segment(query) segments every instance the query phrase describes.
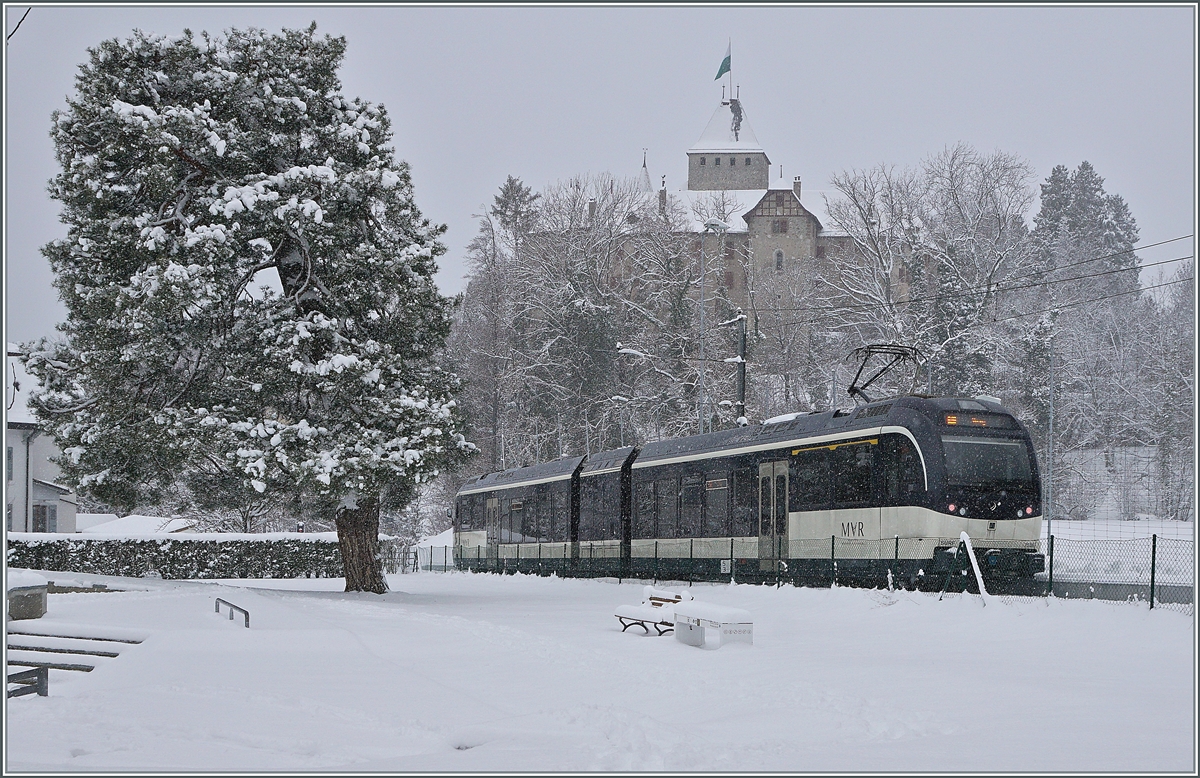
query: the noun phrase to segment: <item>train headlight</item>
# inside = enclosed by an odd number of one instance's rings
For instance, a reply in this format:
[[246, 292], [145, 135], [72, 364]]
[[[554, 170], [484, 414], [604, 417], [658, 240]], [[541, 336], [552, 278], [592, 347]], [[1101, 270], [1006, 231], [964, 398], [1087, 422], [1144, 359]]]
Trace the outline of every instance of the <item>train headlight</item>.
[[965, 516], [967, 510], [965, 506], [964, 506], [959, 509], [959, 515], [964, 516]]
[[1017, 517], [1018, 519], [1022, 517], [1024, 515], [1022, 511], [1019, 508], [1017, 512]]
[[955, 512], [957, 506], [953, 503], [950, 503], [948, 507], [948, 511], [951, 513]]
[[1025, 510], [1026, 515], [1031, 515], [1033, 511], [1033, 510], [1032, 506], [1028, 506]]

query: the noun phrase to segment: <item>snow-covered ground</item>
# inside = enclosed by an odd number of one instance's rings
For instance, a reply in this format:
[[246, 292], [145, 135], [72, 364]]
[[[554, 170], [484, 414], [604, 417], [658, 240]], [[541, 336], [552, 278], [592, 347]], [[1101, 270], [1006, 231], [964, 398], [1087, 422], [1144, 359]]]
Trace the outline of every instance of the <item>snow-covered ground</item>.
[[[51, 671], [50, 696], [7, 700], [7, 771], [351, 770], [442, 771], [1194, 771], [1195, 634], [1193, 618], [1170, 610], [1101, 601], [994, 599], [880, 591], [715, 585], [691, 587], [697, 600], [749, 610], [754, 616], [754, 643], [704, 651], [665, 637], [620, 632], [613, 608], [641, 601], [640, 584], [455, 573], [420, 573], [390, 576], [391, 594], [343, 594], [341, 579], [203, 582], [120, 579], [77, 574], [56, 577], [142, 589], [112, 594], [53, 594], [39, 627], [139, 630], [149, 636], [88, 674]], [[251, 629], [212, 611], [217, 595], [251, 611]]]

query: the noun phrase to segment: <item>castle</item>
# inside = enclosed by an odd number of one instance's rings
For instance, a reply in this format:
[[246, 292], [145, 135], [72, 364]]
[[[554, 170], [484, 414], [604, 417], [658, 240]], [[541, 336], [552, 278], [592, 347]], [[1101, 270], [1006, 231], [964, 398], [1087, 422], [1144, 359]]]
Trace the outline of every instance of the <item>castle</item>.
[[[850, 237], [823, 225], [818, 217], [802, 203], [802, 188], [799, 176], [789, 181], [781, 176], [771, 178], [772, 163], [753, 132], [739, 97], [722, 98], [699, 139], [687, 150], [688, 166], [687, 188], [671, 192], [692, 215], [698, 239], [694, 248], [712, 258], [722, 257], [723, 275], [716, 280], [724, 286], [731, 301], [748, 308], [751, 289], [769, 286], [771, 277], [789, 271], [801, 277], [810, 277], [830, 249], [846, 244]], [[729, 227], [724, 232], [704, 224], [714, 217]], [[668, 194], [664, 183], [659, 200], [664, 203]], [[649, 174], [643, 169], [643, 181], [649, 185]]]

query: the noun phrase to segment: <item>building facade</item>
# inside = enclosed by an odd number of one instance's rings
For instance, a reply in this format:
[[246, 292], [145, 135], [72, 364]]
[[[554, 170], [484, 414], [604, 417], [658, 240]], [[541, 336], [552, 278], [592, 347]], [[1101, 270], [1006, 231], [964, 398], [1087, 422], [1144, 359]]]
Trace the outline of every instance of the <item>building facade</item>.
[[[801, 178], [772, 177], [773, 165], [750, 125], [744, 105], [737, 97], [721, 100], [697, 142], [687, 150], [688, 166], [687, 189], [672, 192], [695, 217], [693, 228], [698, 235], [693, 250], [715, 260], [713, 267], [706, 267], [706, 277], [715, 272], [715, 284], [724, 288], [731, 303], [749, 309], [755, 291], [777, 296], [775, 280], [786, 275], [792, 291], [807, 286], [830, 252], [850, 246], [849, 236], [826, 227], [815, 212], [803, 204]], [[729, 229], [706, 228], [705, 223], [715, 217]], [[668, 194], [664, 185], [661, 195], [664, 200]]]
[[6, 369], [6, 424], [5, 429], [6, 477], [5, 482], [6, 530], [20, 532], [75, 532], [76, 496], [72, 490], [57, 483], [62, 472], [52, 460], [61, 453], [53, 439], [40, 431], [33, 416], [25, 405], [26, 389], [34, 385], [34, 379], [26, 374], [16, 360], [19, 354], [9, 347]]

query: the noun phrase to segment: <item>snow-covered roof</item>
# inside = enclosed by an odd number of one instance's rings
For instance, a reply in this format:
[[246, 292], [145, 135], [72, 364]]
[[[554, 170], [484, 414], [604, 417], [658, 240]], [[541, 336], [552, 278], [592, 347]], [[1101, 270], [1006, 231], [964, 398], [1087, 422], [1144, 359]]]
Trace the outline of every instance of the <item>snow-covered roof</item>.
[[453, 526], [439, 534], [421, 539], [415, 546], [423, 548], [450, 547], [455, 546], [454, 531]]
[[690, 148], [688, 152], [724, 152], [728, 151], [747, 152], [764, 152], [748, 122], [743, 107], [740, 123], [735, 123], [732, 101], [725, 100], [721, 103], [714, 112], [699, 140]]
[[183, 532], [191, 529], [195, 525], [192, 521], [179, 518], [169, 518], [139, 515], [132, 515], [105, 522], [81, 529], [81, 533], [94, 534], [135, 536], [165, 533]]
[[[691, 217], [691, 229], [696, 232], [703, 232], [705, 219], [696, 217], [697, 205], [702, 205], [723, 194], [736, 202], [737, 207], [733, 208], [729, 223], [731, 233], [746, 232], [749, 228], [742, 217], [757, 205], [768, 192], [780, 190], [792, 191], [792, 179], [770, 179], [770, 189], [709, 191], [701, 191], [681, 189], [668, 190], [668, 194], [678, 200]], [[802, 205], [817, 218], [822, 227], [818, 234], [822, 237], [844, 236], [847, 234], [834, 227], [826, 212], [823, 190], [802, 190], [801, 199]]]
[[76, 513], [76, 531], [81, 532], [91, 527], [118, 519], [117, 515], [113, 513]]

